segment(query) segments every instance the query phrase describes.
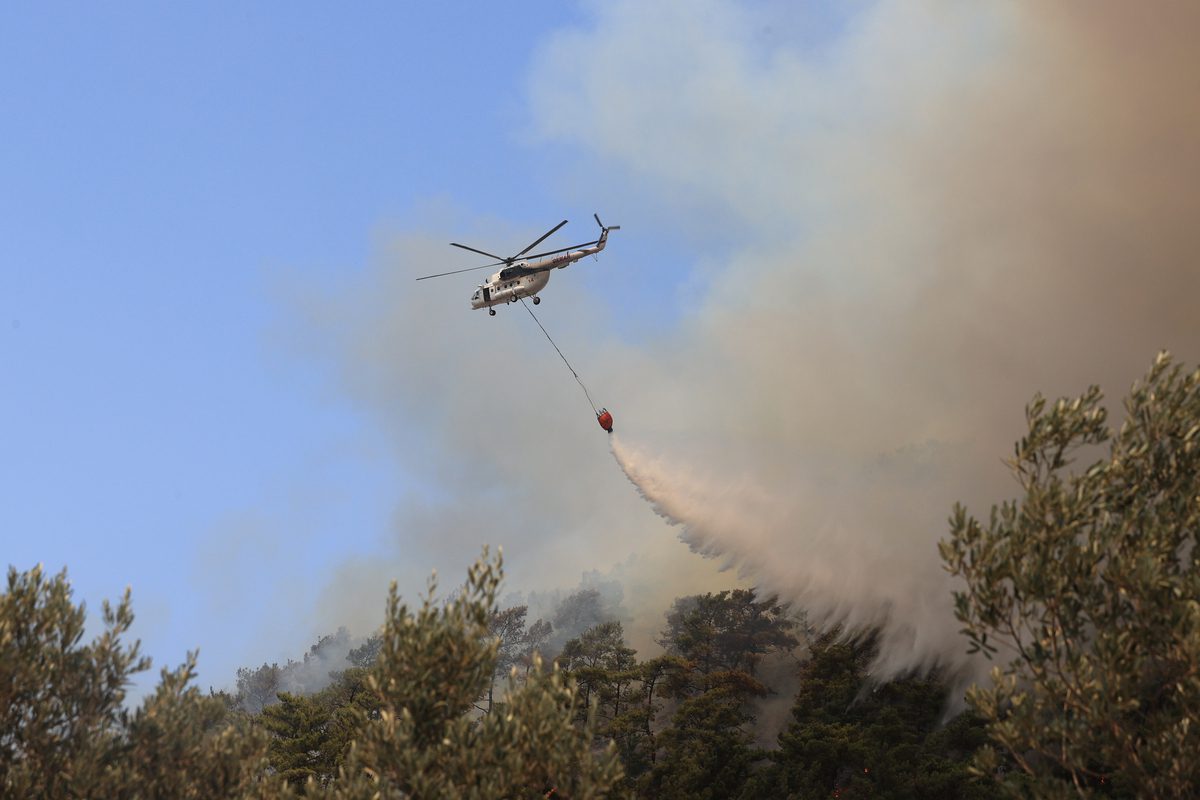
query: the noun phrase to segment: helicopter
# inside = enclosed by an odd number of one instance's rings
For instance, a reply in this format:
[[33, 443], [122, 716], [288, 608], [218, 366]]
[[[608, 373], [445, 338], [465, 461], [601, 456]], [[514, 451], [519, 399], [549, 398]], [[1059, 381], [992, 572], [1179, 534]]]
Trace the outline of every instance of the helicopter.
[[494, 263], [420, 277], [417, 281], [503, 265], [502, 269], [492, 275], [480, 285], [470, 299], [471, 309], [488, 308], [489, 315], [496, 316], [495, 305], [513, 303], [530, 296], [534, 305], [540, 304], [539, 292], [547, 286], [552, 269], [561, 269], [589, 255], [594, 255], [605, 249], [608, 233], [620, 229], [620, 225], [604, 227], [597, 213], [593, 215], [602, 232], [597, 240], [572, 246], [530, 255], [526, 254], [569, 222], [562, 221], [515, 255], [507, 258], [458, 243], [449, 243], [453, 246], [495, 259]]

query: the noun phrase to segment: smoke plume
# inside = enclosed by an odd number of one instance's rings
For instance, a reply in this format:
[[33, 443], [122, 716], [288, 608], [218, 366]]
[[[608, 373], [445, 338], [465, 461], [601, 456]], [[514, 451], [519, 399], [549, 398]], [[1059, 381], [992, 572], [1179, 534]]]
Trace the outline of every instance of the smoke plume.
[[651, 360], [670, 369], [636, 378], [656, 387], [622, 396], [627, 423], [612, 452], [638, 490], [694, 550], [738, 568], [746, 578], [807, 608], [816, 620], [883, 627], [878, 673], [885, 675], [928, 666], [962, 667], [965, 649], [951, 612], [951, 583], [940, 567], [935, 545], [956, 499], [980, 513], [1013, 492], [1001, 461], [1022, 431], [1022, 409], [1033, 393], [1074, 394], [1097, 382], [1118, 398], [1162, 347], [1194, 362], [1200, 342], [1200, 228], [1194, 224], [1200, 202], [1200, 106], [1191, 100], [1200, 68], [1200, 7], [1170, 2], [1147, 15], [1124, 4], [967, 4], [876, 2], [845, 22], [843, 34], [820, 53], [763, 42], [775, 12], [717, 3], [605, 5], [592, 28], [565, 33], [547, 49], [534, 94], [546, 112], [574, 100], [583, 113], [546, 115], [545, 136], [574, 142], [657, 188], [664, 203], [707, 203], [749, 231], [747, 244], [713, 275], [705, 296]]
[[[398, 501], [388, 555], [345, 566], [329, 586], [325, 628], [351, 623], [356, 609], [378, 610], [386, 571], [417, 584], [432, 565], [455, 570], [487, 542], [505, 544], [514, 586], [531, 589], [568, 585], [589, 569], [624, 572], [624, 601], [649, 639], [671, 597], [729, 585], [714, 569], [733, 565], [744, 579], [805, 607], [816, 620], [883, 627], [879, 674], [965, 662], [936, 548], [955, 500], [980, 513], [1014, 491], [1001, 461], [1022, 431], [1022, 409], [1033, 393], [1074, 394], [1097, 382], [1118, 397], [1164, 347], [1191, 363], [1200, 355], [1200, 104], [1195, 103], [1200, 5], [1166, 2], [1149, 10], [1122, 2], [966, 4], [893, 0], [843, 6], [838, 19], [818, 19], [808, 5], [680, 2], [594, 4], [588, 22], [537, 46], [530, 74], [530, 136], [578, 157], [578, 174], [560, 176], [632, 236], [657, 225], [728, 254], [670, 266], [690, 274], [683, 301], [654, 337], [625, 337], [605, 327], [621, 297], [656, 279], [658, 263], [612, 241], [599, 268], [583, 263], [553, 279], [538, 313], [617, 421], [612, 453], [641, 493], [705, 560], [689, 556], [610, 467], [575, 385], [529, 320], [514, 314], [465, 317], [463, 285], [413, 286], [412, 278], [446, 262], [445, 241], [522, 244], [528, 231], [438, 211], [405, 236], [353, 283], [303, 300], [347, 390], [381, 421], [415, 495]], [[618, 291], [584, 293], [586, 270], [601, 268]]]

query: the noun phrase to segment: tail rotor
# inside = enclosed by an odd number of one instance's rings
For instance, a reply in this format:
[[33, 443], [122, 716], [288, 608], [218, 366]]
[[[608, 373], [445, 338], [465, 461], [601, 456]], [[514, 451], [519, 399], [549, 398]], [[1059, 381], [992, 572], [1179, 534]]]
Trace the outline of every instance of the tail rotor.
[[605, 227], [598, 216], [595, 212], [593, 215], [599, 227], [601, 228], [602, 234], [607, 234], [609, 231], [620, 230], [620, 225], [611, 226]]

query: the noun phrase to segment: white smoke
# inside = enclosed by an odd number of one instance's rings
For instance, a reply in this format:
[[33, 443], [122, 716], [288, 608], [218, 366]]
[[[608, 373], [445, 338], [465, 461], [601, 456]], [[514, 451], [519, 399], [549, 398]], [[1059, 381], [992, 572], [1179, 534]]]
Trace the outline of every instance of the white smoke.
[[933, 555], [942, 528], [931, 523], [921, 536], [922, 515], [903, 501], [904, 495], [939, 496], [953, 492], [944, 482], [956, 483], [945, 469], [934, 468], [921, 453], [900, 454], [904, 462], [840, 473], [815, 464], [785, 473], [743, 465], [731, 472], [710, 465], [704, 468], [651, 455], [627, 445], [614, 434], [611, 451], [631, 483], [666, 521], [683, 527], [681, 537], [694, 551], [733, 562], [764, 591], [796, 603], [818, 627], [844, 623], [849, 629], [881, 628], [879, 673], [888, 675], [916, 668], [938, 667], [957, 673], [967, 665], [961, 640], [952, 624], [951, 582]]
[[1193, 362], [1200, 344], [1200, 229], [1193, 222], [1200, 205], [1200, 106], [1191, 100], [1200, 66], [1200, 6], [1172, 3], [1141, 15], [1119, 1], [1078, 5], [885, 2], [867, 6], [820, 52], [761, 41], [778, 9], [717, 2], [615, 3], [597, 7], [594, 26], [565, 33], [545, 48], [533, 90], [546, 138], [575, 143], [670, 205], [707, 202], [746, 228], [749, 243], [713, 274], [709, 289], [672, 338], [650, 350], [648, 370], [629, 370], [616, 426], [636, 447], [614, 437], [612, 450], [631, 482], [694, 550], [737, 567], [746, 578], [806, 608], [815, 621], [882, 627], [880, 675], [933, 666], [963, 667], [966, 645], [952, 616], [951, 584], [935, 551], [955, 500], [980, 514], [1015, 491], [1001, 462], [1022, 432], [1022, 409], [1033, 393], [1074, 394], [1097, 382], [1118, 398], [1164, 346]]
[[[1200, 5], [1167, 2], [1149, 12], [1116, 0], [1079, 4], [979, 4], [886, 0], [860, 6], [813, 50], [787, 36], [794, 4], [669, 1], [595, 3], [589, 22], [538, 46], [532, 70], [530, 124], [541, 139], [580, 154], [580, 174], [560, 181], [602, 196], [596, 206], [625, 227], [600, 262], [613, 288], [602, 297], [582, 291], [586, 266], [556, 278], [539, 313], [596, 394], [616, 415], [614, 453], [634, 484], [696, 551], [716, 558], [704, 568], [667, 537], [606, 462], [576, 386], [528, 318], [450, 317], [464, 303], [461, 284], [413, 289], [412, 278], [445, 259], [446, 240], [523, 242], [525, 232], [453, 218], [397, 239], [392, 252], [339, 292], [314, 291], [310, 306], [346, 387], [382, 420], [408, 475], [429, 489], [397, 503], [394, 553], [343, 568], [328, 589], [329, 626], [379, 605], [386, 573], [456, 569], [486, 542], [505, 545], [517, 587], [563, 586], [563, 577], [629, 563], [624, 602], [651, 632], [673, 596], [716, 588], [712, 565], [735, 565], [745, 578], [806, 608], [814, 620], [883, 626], [880, 674], [965, 661], [936, 547], [955, 500], [980, 513], [1015, 490], [1001, 461], [1022, 431], [1022, 408], [1034, 392], [1071, 395], [1097, 382], [1118, 397], [1164, 346], [1193, 363], [1200, 345], [1200, 193], [1200, 104], [1194, 102]], [[672, 265], [705, 278], [668, 332], [634, 346], [605, 331], [606, 305], [654, 278], [656, 265], [628, 248], [638, 227], [676, 223], [699, 206], [721, 214], [738, 242], [720, 263]], [[693, 229], [672, 232], [707, 237], [711, 214]]]

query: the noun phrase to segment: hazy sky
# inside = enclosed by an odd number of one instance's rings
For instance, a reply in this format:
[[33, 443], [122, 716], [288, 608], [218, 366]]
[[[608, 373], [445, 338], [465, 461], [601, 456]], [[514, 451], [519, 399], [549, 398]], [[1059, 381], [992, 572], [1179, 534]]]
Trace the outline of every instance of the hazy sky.
[[[1118, 396], [1162, 346], [1197, 361], [1196, 145], [1194, 14], [1182, 4], [1149, 18], [1100, 2], [1084, 17], [1023, 4], [700, 2], [359, 5], [337, 9], [319, 4], [7, 8], [0, 31], [0, 556], [17, 567], [67, 565], [79, 596], [94, 606], [132, 584], [138, 633], [159, 667], [200, 646], [201, 682], [228, 685], [236, 667], [297, 655], [322, 631], [377, 622], [390, 578], [411, 595], [434, 566], [453, 584], [483, 543], [505, 545], [513, 589], [569, 587], [591, 568], [621, 579], [643, 643], [673, 595], [734, 583], [724, 564], [837, 614], [877, 622], [906, 594], [926, 620], [942, 619], [941, 601], [911, 591], [939, 573], [934, 549], [953, 498], [998, 498], [997, 463], [1020, 432], [1021, 405], [1034, 391], [1075, 392], [1098, 380]], [[705, 520], [669, 505], [711, 560], [693, 554], [624, 481], [577, 386], [522, 309], [468, 311], [473, 274], [415, 284], [418, 275], [472, 265], [449, 241], [513, 252], [565, 217], [560, 245], [591, 239], [593, 210], [621, 229], [601, 257], [555, 274], [537, 311], [628, 440], [676, 465], [668, 477], [703, 495]], [[879, 588], [867, 606], [853, 609], [848, 587]], [[973, 469], [936, 479], [964, 458]], [[902, 577], [877, 582], [879, 565]]]

